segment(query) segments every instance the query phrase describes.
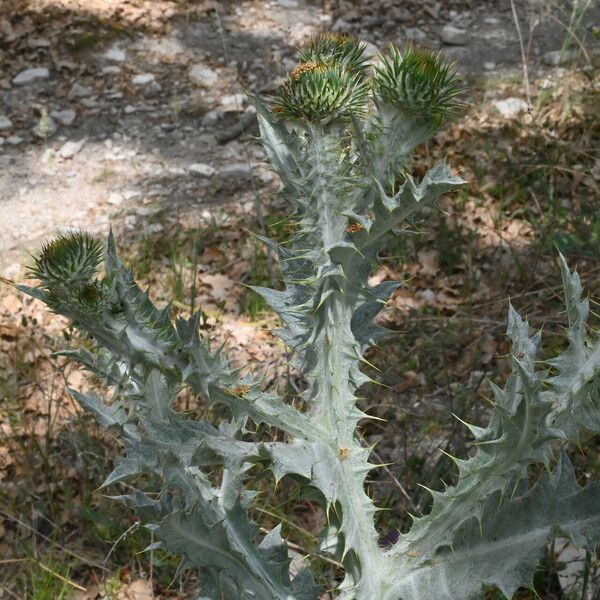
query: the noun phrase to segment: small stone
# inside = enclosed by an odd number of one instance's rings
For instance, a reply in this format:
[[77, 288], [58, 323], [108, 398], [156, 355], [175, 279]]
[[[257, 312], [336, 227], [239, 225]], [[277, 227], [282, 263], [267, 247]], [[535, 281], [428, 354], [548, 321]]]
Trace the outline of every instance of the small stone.
[[260, 174], [259, 178], [261, 182], [266, 184], [270, 182], [274, 179], [274, 177], [273, 173], [269, 171], [265, 171]]
[[201, 126], [206, 127], [214, 127], [223, 119], [224, 115], [224, 111], [218, 109], [214, 109], [208, 111], [203, 117], [201, 122]]
[[7, 138], [6, 139], [7, 143], [8, 143], [15, 146], [20, 144], [23, 142], [23, 138], [22, 138], [18, 136], [11, 136]]
[[122, 203], [124, 199], [123, 195], [117, 192], [111, 192], [107, 198], [107, 202], [112, 205], [118, 206]]
[[142, 195], [140, 191], [136, 190], [127, 190], [123, 192], [123, 196], [125, 200], [129, 200], [140, 197]]
[[190, 165], [189, 170], [190, 174], [196, 175], [196, 176], [204, 178], [209, 178], [213, 176], [216, 171], [213, 167], [207, 164], [203, 163], [197, 163]]
[[14, 85], [23, 86], [31, 84], [35, 82], [48, 79], [50, 75], [48, 69], [40, 67], [41, 68], [30, 68], [22, 71], [13, 78], [12, 82]]
[[83, 85], [76, 81], [72, 86], [69, 92], [69, 97], [80, 98], [86, 97], [91, 95], [94, 91], [92, 87]]
[[111, 66], [106, 66], [102, 68], [101, 73], [107, 75], [115, 75], [121, 73], [121, 69], [119, 66], [113, 65], [109, 65]]
[[65, 110], [59, 111], [52, 111], [51, 116], [56, 120], [63, 125], [68, 126], [74, 122], [76, 118], [76, 111], [69, 109]]
[[528, 106], [526, 102], [519, 98], [512, 97], [502, 100], [494, 101], [494, 106], [501, 115], [506, 118], [511, 118], [528, 110]]
[[554, 51], [548, 52], [543, 56], [542, 61], [545, 65], [550, 66], [561, 66], [567, 64], [571, 62], [576, 58], [577, 54], [577, 50], [567, 50], [563, 52], [559, 51]]
[[494, 62], [484, 62], [483, 65], [484, 69], [490, 71], [495, 69], [495, 65], [496, 66]]
[[461, 46], [467, 44], [467, 33], [466, 29], [456, 27], [452, 25], [445, 25], [442, 29], [441, 33], [441, 37], [443, 42], [449, 45], [457, 45]]
[[226, 95], [222, 97], [220, 103], [220, 107], [226, 112], [238, 111], [243, 109], [243, 105], [246, 99], [245, 94], [237, 93], [239, 94]]
[[251, 178], [252, 174], [252, 166], [246, 163], [234, 163], [223, 169], [219, 171], [218, 176], [224, 179], [247, 179]]
[[216, 83], [218, 79], [218, 75], [215, 71], [200, 64], [197, 64], [191, 68], [188, 74], [189, 78], [195, 83], [209, 87], [215, 83]]
[[410, 27], [405, 29], [405, 35], [406, 39], [413, 41], [417, 41], [426, 39], [427, 35], [423, 30], [417, 27]]
[[350, 23], [343, 19], [337, 19], [331, 28], [331, 31], [335, 33], [344, 33], [350, 30], [352, 28], [351, 27]]
[[4, 131], [7, 130], [12, 129], [13, 125], [12, 121], [8, 118], [4, 116], [0, 115], [0, 131]]
[[84, 138], [76, 142], [72, 141], [68, 141], [59, 149], [58, 154], [61, 158], [66, 159], [71, 159], [82, 150], [87, 140]]
[[365, 49], [364, 52], [365, 57], [370, 59], [371, 58], [375, 57], [379, 52], [379, 51], [378, 47], [373, 43], [371, 42], [367, 42], [363, 44]]
[[160, 223], [153, 223], [144, 228], [142, 232], [142, 235], [147, 237], [148, 236], [155, 235], [160, 233], [164, 231], [164, 226]]
[[119, 46], [115, 45], [110, 48], [102, 55], [104, 59], [112, 62], [116, 62], [123, 63], [126, 59], [126, 53]]
[[278, 0], [277, 4], [281, 7], [284, 8], [298, 8], [298, 1], [296, 0]]
[[436, 301], [437, 296], [436, 295], [431, 289], [427, 288], [428, 289], [423, 290], [420, 294], [424, 301], [428, 303], [432, 303]]
[[148, 73], [142, 73], [144, 74], [139, 74], [133, 77], [132, 81], [133, 85], [140, 86], [148, 85], [156, 80], [154, 74]]
[[131, 114], [137, 111], [136, 107], [135, 107], [131, 105], [127, 105], [124, 109], [125, 114]]

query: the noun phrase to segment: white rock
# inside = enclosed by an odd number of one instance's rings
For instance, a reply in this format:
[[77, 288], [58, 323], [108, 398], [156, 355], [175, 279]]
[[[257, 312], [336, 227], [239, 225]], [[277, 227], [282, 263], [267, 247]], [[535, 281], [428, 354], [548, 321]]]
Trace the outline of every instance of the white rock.
[[140, 86], [148, 85], [156, 80], [154, 74], [148, 73], [143, 73], [137, 75], [133, 77], [132, 81], [133, 85]]
[[298, 8], [298, 1], [296, 0], [278, 0], [277, 4], [281, 7], [284, 8]]
[[215, 174], [216, 170], [211, 166], [207, 164], [203, 163], [197, 163], [190, 165], [189, 170], [190, 174], [205, 178], [210, 178]]
[[126, 52], [117, 45], [114, 45], [103, 54], [103, 58], [108, 61], [121, 63], [126, 60]]
[[136, 112], [137, 108], [131, 105], [127, 105], [124, 109], [125, 114], [131, 114], [135, 112]]
[[365, 49], [364, 53], [367, 58], [372, 58], [376, 56], [379, 52], [378, 48], [374, 43], [370, 42], [365, 42], [364, 45]]
[[274, 178], [274, 176], [272, 172], [269, 171], [265, 171], [260, 174], [259, 178], [261, 182], [266, 184], [267, 183], [271, 182]]
[[227, 95], [223, 96], [220, 102], [220, 106], [223, 110], [228, 111], [243, 110], [243, 105], [246, 99], [246, 94], [237, 93], [239, 94]]
[[464, 29], [456, 27], [452, 25], [448, 24], [443, 27], [441, 33], [441, 37], [443, 42], [450, 45], [465, 45], [467, 42], [467, 31]]
[[506, 99], [495, 101], [494, 106], [501, 115], [506, 118], [511, 118], [528, 110], [528, 106], [526, 102], [519, 98], [511, 97]]
[[252, 166], [247, 163], [235, 163], [230, 165], [219, 171], [218, 176], [224, 179], [249, 179], [252, 175]]
[[164, 231], [164, 226], [160, 223], [153, 223], [144, 228], [143, 232], [142, 230], [142, 235], [147, 236], [155, 235]]
[[547, 53], [543, 55], [542, 61], [545, 65], [550, 66], [559, 66], [564, 65], [569, 63], [575, 59], [577, 55], [577, 50], [567, 50], [563, 52], [559, 51], [552, 51]]
[[51, 116], [63, 125], [68, 126], [72, 124], [75, 120], [77, 115], [75, 111], [70, 109], [59, 111], [52, 111]]
[[428, 303], [432, 303], [436, 301], [437, 297], [436, 294], [430, 289], [428, 288], [420, 292], [420, 294], [424, 301]]
[[20, 73], [13, 78], [12, 83], [15, 85], [28, 85], [33, 83], [37, 81], [48, 79], [50, 75], [48, 68], [30, 68], [20, 72]]
[[11, 120], [7, 117], [0, 115], [0, 131], [2, 131], [10, 129], [14, 126]]
[[201, 126], [206, 127], [213, 127], [219, 123], [224, 117], [224, 113], [222, 110], [214, 109], [208, 111], [203, 117], [201, 122]]
[[121, 69], [119, 66], [113, 65], [109, 65], [111, 66], [106, 66], [102, 68], [101, 73], [107, 75], [115, 75], [121, 73]]
[[427, 35], [423, 30], [417, 27], [410, 27], [405, 29], [404, 36], [405, 34], [406, 39], [415, 41], [422, 40], [426, 39]]
[[84, 138], [76, 142], [72, 141], [68, 141], [59, 149], [58, 154], [61, 158], [66, 159], [71, 159], [82, 150], [87, 140]]
[[124, 198], [120, 193], [116, 192], [111, 192], [107, 198], [107, 202], [112, 205], [118, 206], [119, 205], [123, 202]]
[[491, 62], [484, 62], [483, 65], [484, 69], [490, 71], [495, 69], [495, 63], [490, 61]]
[[69, 97], [81, 98], [90, 96], [94, 92], [93, 87], [82, 85], [76, 81], [72, 86], [69, 92]]
[[24, 139], [18, 136], [11, 136], [7, 138], [6, 139], [7, 143], [11, 144], [12, 145], [18, 145], [22, 143]]
[[123, 197], [127, 200], [129, 200], [140, 197], [142, 195], [140, 191], [136, 190], [127, 190], [123, 192]]
[[198, 64], [193, 66], [190, 70], [188, 74], [189, 78], [195, 83], [209, 87], [218, 81], [218, 75], [215, 71], [200, 64]]

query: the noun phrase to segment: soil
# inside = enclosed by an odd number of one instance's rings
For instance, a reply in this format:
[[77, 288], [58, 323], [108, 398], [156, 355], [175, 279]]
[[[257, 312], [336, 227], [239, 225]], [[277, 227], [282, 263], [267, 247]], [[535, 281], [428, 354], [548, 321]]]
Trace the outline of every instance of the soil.
[[[125, 0], [62, 1], [27, 0], [0, 7], [0, 115], [11, 123], [0, 132], [0, 275], [16, 279], [28, 257], [44, 239], [62, 229], [75, 227], [105, 234], [110, 224], [136, 238], [160, 233], [161, 219], [183, 212], [208, 214], [223, 203], [252, 201], [255, 189], [276, 190], [278, 185], [264, 164], [260, 148], [244, 141], [254, 128], [244, 91], [266, 96], [276, 90], [279, 78], [293, 65], [296, 48], [321, 29], [353, 32], [382, 50], [388, 42], [413, 43], [441, 51], [456, 61], [467, 79], [497, 78], [520, 74], [520, 50], [509, 2], [426, 1], [307, 2], [303, 0], [183, 3], [160, 0], [133, 3]], [[541, 19], [532, 36], [530, 70], [540, 70], [545, 53], [560, 50], [566, 32], [550, 18]], [[48, 68], [48, 77], [24, 86], [12, 83], [19, 72], [36, 67]], [[446, 24], [459, 29], [456, 45], [444, 44], [441, 31]], [[528, 24], [536, 10], [519, 6], [522, 30], [527, 42]], [[599, 6], [587, 13], [590, 24], [599, 22]], [[84, 142], [78, 153], [64, 146], [70, 142]], [[216, 172], [189, 168], [200, 162]], [[56, 111], [75, 111], [70, 115], [57, 118]], [[239, 118], [247, 123], [240, 137]], [[568, 13], [558, 11], [557, 15], [568, 22]], [[41, 116], [49, 112], [51, 122]]]

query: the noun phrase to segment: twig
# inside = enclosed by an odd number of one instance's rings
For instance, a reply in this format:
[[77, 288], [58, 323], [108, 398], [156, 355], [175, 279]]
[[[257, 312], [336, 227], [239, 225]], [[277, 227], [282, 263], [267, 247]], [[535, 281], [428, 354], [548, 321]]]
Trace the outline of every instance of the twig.
[[[391, 479], [402, 494], [409, 502], [410, 506], [413, 510], [418, 511], [418, 508], [414, 502], [412, 498], [406, 489], [403, 485], [384, 462], [380, 455], [372, 448], [371, 452], [375, 458], [379, 461], [379, 465], [376, 466], [383, 469]], [[362, 442], [365, 447], [367, 443], [362, 434], [359, 434]]]
[[78, 584], [54, 571], [47, 566], [40, 562], [39, 560], [31, 559], [41, 568], [64, 582], [74, 588], [80, 591], [87, 592], [86, 588], [83, 587]]
[[531, 97], [528, 70], [528, 63], [523, 38], [515, 5], [514, 0], [510, 0], [510, 3], [514, 21], [519, 41], [522, 63], [524, 86], [529, 110], [531, 110]]
[[591, 67], [592, 63], [591, 59], [582, 42], [569, 25], [566, 24], [552, 14], [547, 14], [546, 16], [553, 20], [565, 28], [570, 35], [575, 40], [583, 54], [586, 60]]

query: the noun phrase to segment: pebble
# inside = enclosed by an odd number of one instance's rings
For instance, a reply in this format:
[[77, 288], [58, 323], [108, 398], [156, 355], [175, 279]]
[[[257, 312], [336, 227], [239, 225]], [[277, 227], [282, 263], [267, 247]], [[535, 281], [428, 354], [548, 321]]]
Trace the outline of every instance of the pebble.
[[121, 73], [121, 69], [119, 66], [113, 65], [109, 65], [111, 66], [106, 66], [102, 68], [101, 73], [107, 75], [115, 75]]
[[56, 120], [63, 125], [68, 126], [72, 124], [75, 120], [77, 115], [75, 111], [70, 109], [59, 111], [52, 111], [51, 116]]
[[245, 94], [237, 93], [239, 94], [228, 95], [222, 96], [220, 103], [220, 107], [226, 112], [242, 110], [246, 98]]
[[72, 141], [68, 141], [59, 149], [58, 154], [61, 158], [66, 159], [71, 159], [77, 154], [81, 151], [87, 140], [84, 138], [76, 142]]
[[191, 68], [188, 74], [189, 78], [195, 83], [206, 86], [208, 87], [217, 82], [218, 78], [218, 74], [213, 70], [202, 65], [198, 64]]
[[148, 73], [143, 73], [137, 75], [133, 77], [132, 81], [133, 85], [140, 86], [148, 85], [156, 80], [154, 74]]
[[210, 178], [215, 174], [216, 170], [211, 166], [207, 164], [203, 163], [197, 163], [190, 165], [189, 169], [189, 173], [203, 178]]
[[136, 190], [127, 190], [123, 192], [123, 197], [127, 200], [129, 200], [140, 197], [142, 195], [140, 191]]
[[296, 0], [278, 0], [277, 4], [281, 7], [284, 8], [298, 8], [298, 1]]
[[13, 124], [11, 120], [7, 117], [0, 115], [0, 131], [4, 131], [12, 128]]
[[16, 136], [11, 136], [7, 138], [6, 137], [6, 142], [10, 144], [15, 146], [20, 144], [24, 141], [22, 137]]
[[378, 55], [379, 51], [378, 47], [373, 43], [371, 42], [367, 42], [363, 44], [365, 49], [364, 52], [365, 56], [370, 59], [373, 58]]
[[489, 71], [494, 70], [496, 66], [494, 62], [484, 62], [483, 65], [484, 69]]
[[203, 117], [201, 121], [201, 126], [206, 127], [214, 127], [222, 120], [224, 116], [224, 112], [222, 110], [214, 109], [208, 111]]
[[548, 52], [542, 57], [542, 61], [545, 65], [550, 66], [561, 66], [569, 63], [575, 59], [577, 55], [577, 50], [567, 50], [563, 52], [559, 51], [554, 51]]
[[441, 37], [443, 42], [449, 45], [457, 45], [461, 46], [467, 44], [467, 33], [466, 29], [459, 28], [449, 24], [443, 27], [441, 33]]
[[107, 198], [107, 202], [112, 205], [118, 206], [122, 203], [124, 199], [123, 195], [117, 192], [111, 192]]
[[494, 106], [501, 115], [506, 118], [511, 118], [528, 110], [528, 106], [526, 102], [519, 98], [511, 97], [506, 99], [495, 101]]
[[131, 105], [127, 105], [124, 109], [125, 114], [131, 114], [137, 111], [136, 107], [135, 107]]
[[218, 176], [224, 179], [249, 179], [252, 175], [252, 166], [246, 163], [235, 163], [230, 165], [219, 171]]
[[104, 59], [112, 62], [116, 62], [123, 63], [126, 59], [126, 55], [125, 51], [118, 46], [116, 44], [110, 48], [102, 55]]
[[406, 39], [413, 41], [417, 41], [426, 39], [427, 35], [423, 30], [417, 27], [410, 27], [406, 28], [404, 34]]
[[143, 229], [142, 234], [144, 236], [148, 236], [155, 235], [164, 231], [164, 226], [160, 223], [154, 223], [149, 225]]
[[39, 67], [37, 68], [30, 68], [22, 71], [13, 78], [12, 83], [15, 85], [22, 86], [31, 84], [35, 82], [48, 79], [50, 75], [48, 68]]
[[94, 91], [92, 87], [83, 85], [76, 81], [72, 86], [69, 92], [69, 97], [81, 98], [86, 97], [91, 95]]

